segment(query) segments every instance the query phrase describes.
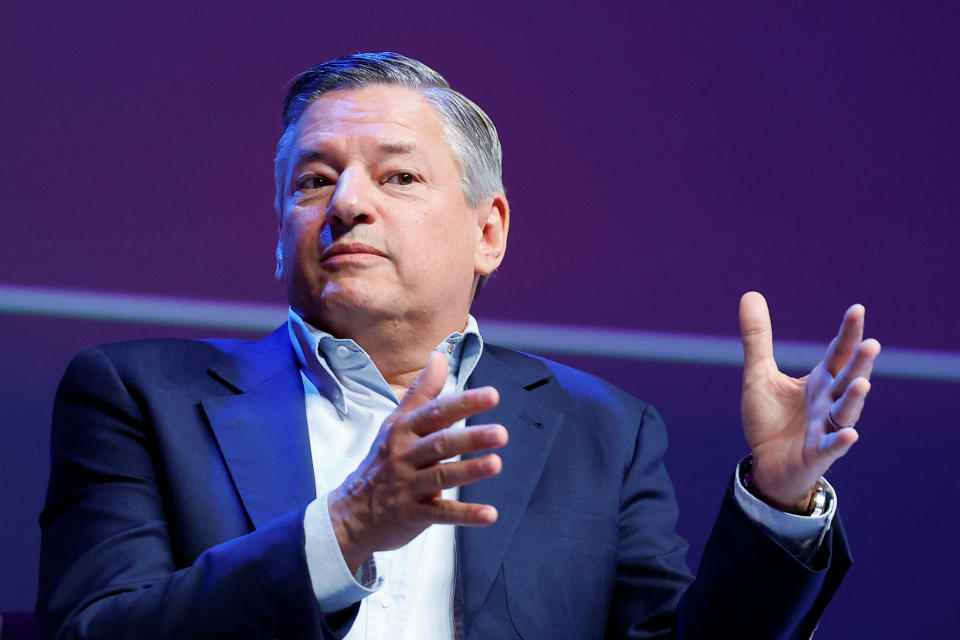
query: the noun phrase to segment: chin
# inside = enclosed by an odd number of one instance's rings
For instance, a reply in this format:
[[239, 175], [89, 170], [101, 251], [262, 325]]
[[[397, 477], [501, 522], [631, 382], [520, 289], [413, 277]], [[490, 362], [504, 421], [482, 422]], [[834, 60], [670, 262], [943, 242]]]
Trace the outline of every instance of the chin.
[[403, 310], [401, 305], [396, 299], [370, 287], [352, 287], [332, 286], [328, 284], [319, 295], [318, 311], [330, 326], [349, 324], [353, 325], [379, 321], [401, 315]]

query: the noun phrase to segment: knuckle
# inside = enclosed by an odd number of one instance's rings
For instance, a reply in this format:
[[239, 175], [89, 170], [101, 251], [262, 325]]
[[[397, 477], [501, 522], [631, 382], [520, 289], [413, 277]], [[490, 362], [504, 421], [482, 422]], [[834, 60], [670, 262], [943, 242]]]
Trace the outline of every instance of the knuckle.
[[433, 522], [443, 522], [446, 518], [446, 511], [443, 505], [437, 501], [433, 501], [424, 505], [427, 519]]
[[484, 396], [482, 391], [478, 389], [478, 393], [461, 396], [459, 405], [460, 409], [465, 412], [471, 412], [481, 407], [484, 403]]
[[486, 431], [478, 429], [471, 429], [470, 434], [470, 443], [473, 448], [483, 448], [489, 441], [489, 437], [490, 437]]
[[430, 449], [433, 455], [438, 459], [443, 459], [447, 457], [447, 453], [449, 446], [449, 435], [446, 431], [437, 433], [430, 444]]
[[446, 482], [450, 479], [450, 474], [449, 465], [441, 464], [442, 465], [437, 465], [436, 469], [433, 473], [434, 479], [438, 486], [444, 486]]
[[377, 454], [381, 459], [390, 460], [395, 460], [401, 457], [404, 448], [401, 444], [398, 437], [391, 434], [390, 436], [381, 440], [377, 445]]
[[402, 424], [403, 415], [395, 412], [386, 418], [381, 426], [381, 432], [385, 432], [391, 434], [401, 429], [400, 425]]
[[384, 496], [382, 499], [381, 505], [385, 511], [397, 511], [401, 510], [402, 502], [399, 495], [391, 492]]

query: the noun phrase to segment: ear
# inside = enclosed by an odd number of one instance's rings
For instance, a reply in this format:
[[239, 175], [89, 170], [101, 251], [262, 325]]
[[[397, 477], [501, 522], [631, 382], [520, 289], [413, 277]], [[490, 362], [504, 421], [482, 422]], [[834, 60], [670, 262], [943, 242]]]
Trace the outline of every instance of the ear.
[[480, 276], [488, 276], [499, 267], [505, 255], [509, 223], [509, 206], [505, 194], [498, 193], [487, 198], [482, 205], [475, 210], [477, 217], [478, 233], [475, 257], [475, 273]]
[[278, 239], [275, 253], [276, 259], [275, 279], [282, 282], [283, 280], [283, 249], [282, 245], [283, 235], [283, 217], [281, 212], [278, 216]]
[[276, 250], [276, 262], [275, 279], [279, 281], [283, 281], [283, 262], [282, 243], [282, 239], [278, 239]]

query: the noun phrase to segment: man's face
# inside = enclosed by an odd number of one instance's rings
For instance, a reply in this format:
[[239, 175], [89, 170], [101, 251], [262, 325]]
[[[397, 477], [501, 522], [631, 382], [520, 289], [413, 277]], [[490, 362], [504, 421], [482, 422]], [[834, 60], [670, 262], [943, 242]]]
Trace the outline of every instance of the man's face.
[[476, 274], [491, 270], [486, 268], [490, 252], [483, 232], [491, 206], [471, 208], [465, 199], [456, 162], [444, 134], [442, 119], [435, 109], [413, 90], [397, 86], [373, 85], [359, 89], [336, 90], [322, 95], [308, 106], [297, 124], [288, 155], [281, 221], [282, 276], [291, 306], [311, 322], [340, 335], [349, 335], [359, 324], [384, 321], [419, 322], [444, 314], [465, 314], [469, 306]]

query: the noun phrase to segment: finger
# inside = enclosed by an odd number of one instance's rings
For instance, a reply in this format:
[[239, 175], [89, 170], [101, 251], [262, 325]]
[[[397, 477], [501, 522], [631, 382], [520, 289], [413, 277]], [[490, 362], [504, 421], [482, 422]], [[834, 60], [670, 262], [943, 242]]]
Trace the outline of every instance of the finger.
[[863, 335], [865, 308], [859, 304], [854, 304], [845, 312], [841, 326], [837, 336], [833, 339], [828, 347], [825, 359], [826, 366], [831, 375], [836, 376], [848, 362], [863, 339]]
[[832, 386], [832, 395], [835, 400], [844, 394], [851, 381], [860, 378], [869, 380], [875, 359], [880, 351], [880, 343], [872, 338], [860, 343], [853, 357], [838, 375]]
[[832, 404], [830, 410], [834, 423], [841, 428], [854, 426], [858, 421], [868, 393], [870, 388], [870, 382], [865, 378], [856, 378], [847, 388], [844, 394]]
[[404, 395], [400, 403], [400, 409], [411, 411], [423, 406], [437, 397], [442, 390], [448, 375], [448, 366], [446, 358], [438, 352], [434, 351], [429, 356], [425, 367], [419, 378], [412, 384]]
[[415, 434], [424, 436], [454, 424], [458, 421], [488, 410], [497, 405], [499, 401], [499, 393], [492, 387], [482, 387], [437, 398], [414, 411], [403, 416], [402, 423]]
[[413, 494], [419, 499], [429, 496], [448, 488], [461, 486], [491, 477], [499, 474], [502, 468], [502, 462], [499, 456], [491, 453], [480, 457], [454, 462], [433, 465], [416, 472]]
[[436, 524], [449, 524], [467, 526], [486, 526], [496, 522], [498, 515], [496, 508], [491, 505], [461, 502], [452, 500], [445, 500], [437, 498], [423, 505], [425, 519]]
[[421, 468], [457, 456], [492, 448], [498, 448], [503, 446], [507, 443], [508, 437], [507, 430], [501, 425], [494, 424], [456, 428], [449, 427], [433, 433], [419, 440], [413, 445], [409, 458], [410, 463], [417, 468]]
[[821, 438], [819, 450], [821, 455], [826, 456], [829, 466], [832, 462], [846, 454], [852, 446], [859, 438], [858, 431], [852, 427], [848, 427], [825, 435]]
[[748, 292], [741, 296], [739, 310], [739, 320], [744, 353], [744, 376], [759, 368], [776, 367], [774, 357], [772, 331], [768, 306], [763, 296], [757, 292]]

